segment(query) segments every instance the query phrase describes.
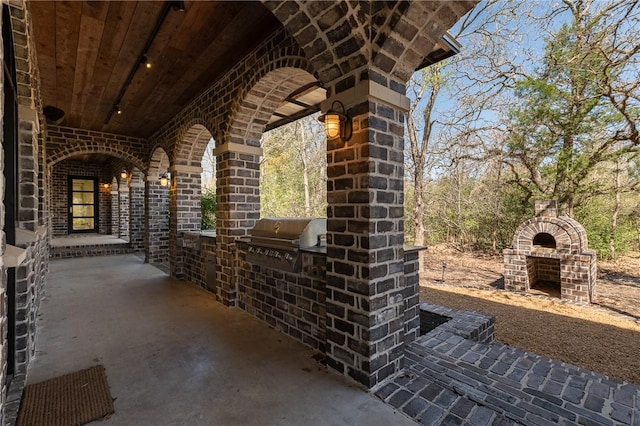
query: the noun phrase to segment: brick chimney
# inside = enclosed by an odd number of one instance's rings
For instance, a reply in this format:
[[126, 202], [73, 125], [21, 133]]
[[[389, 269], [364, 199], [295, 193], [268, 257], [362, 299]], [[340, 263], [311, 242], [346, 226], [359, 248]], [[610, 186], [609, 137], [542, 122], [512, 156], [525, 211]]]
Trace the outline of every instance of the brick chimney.
[[535, 200], [535, 217], [558, 217], [557, 202], [556, 200]]

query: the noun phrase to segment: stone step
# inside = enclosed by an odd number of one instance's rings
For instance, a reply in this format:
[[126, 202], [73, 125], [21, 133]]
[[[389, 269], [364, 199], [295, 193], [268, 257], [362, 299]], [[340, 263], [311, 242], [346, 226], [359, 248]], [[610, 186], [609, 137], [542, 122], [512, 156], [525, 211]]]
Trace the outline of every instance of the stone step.
[[410, 344], [405, 352], [405, 372], [378, 390], [377, 395], [406, 414], [425, 424], [467, 424], [474, 425], [507, 424], [546, 425], [559, 424], [610, 425], [627, 425], [640, 426], [640, 386], [613, 379], [604, 375], [498, 343], [484, 343], [466, 339], [450, 331], [451, 327], [441, 326]]
[[76, 246], [78, 245], [50, 247], [49, 257], [53, 259], [81, 257], [98, 256], [111, 255], [132, 253], [133, 249], [130, 243], [123, 243], [119, 244], [93, 245]]

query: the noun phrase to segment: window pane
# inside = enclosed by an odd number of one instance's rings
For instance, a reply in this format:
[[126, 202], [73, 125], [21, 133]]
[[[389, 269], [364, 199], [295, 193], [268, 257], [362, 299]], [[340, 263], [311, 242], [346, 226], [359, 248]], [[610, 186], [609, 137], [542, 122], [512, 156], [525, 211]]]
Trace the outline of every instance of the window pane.
[[94, 214], [94, 207], [90, 205], [74, 205], [73, 208], [73, 215], [74, 217], [85, 216], [93, 216]]
[[73, 221], [73, 229], [76, 230], [89, 230], [94, 229], [94, 220], [91, 218], [74, 218]]
[[76, 204], [93, 204], [94, 202], [94, 196], [93, 192], [86, 192], [88, 193], [83, 192], [77, 193], [79, 192], [74, 192], [73, 195], [73, 203]]
[[74, 179], [72, 184], [74, 192], [75, 191], [93, 191], [94, 189], [94, 180]]

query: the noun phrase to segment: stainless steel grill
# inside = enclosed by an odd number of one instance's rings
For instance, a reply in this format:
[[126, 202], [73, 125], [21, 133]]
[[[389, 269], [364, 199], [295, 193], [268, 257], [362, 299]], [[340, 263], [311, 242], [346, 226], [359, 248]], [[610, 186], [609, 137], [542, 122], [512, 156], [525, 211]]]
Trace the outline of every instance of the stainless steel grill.
[[326, 234], [326, 219], [312, 218], [263, 218], [258, 221], [252, 230], [248, 249], [247, 260], [256, 264], [292, 272], [301, 272], [301, 263], [299, 250], [323, 245]]

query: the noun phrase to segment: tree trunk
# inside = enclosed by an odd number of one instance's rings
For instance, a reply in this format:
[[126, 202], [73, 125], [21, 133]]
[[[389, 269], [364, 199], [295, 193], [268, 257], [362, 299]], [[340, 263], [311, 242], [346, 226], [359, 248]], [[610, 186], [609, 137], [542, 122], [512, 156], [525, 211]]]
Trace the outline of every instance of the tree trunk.
[[424, 236], [425, 232], [424, 221], [424, 179], [422, 173], [415, 173], [414, 180], [414, 204], [413, 215], [415, 235], [414, 238], [414, 245], [419, 246], [423, 246], [425, 241]]
[[609, 241], [609, 245], [610, 253], [611, 257], [615, 257], [615, 234], [617, 230], [617, 222], [620, 211], [621, 203], [621, 196], [620, 192], [621, 182], [620, 163], [618, 159], [616, 162], [615, 179], [615, 200], [614, 209], [611, 220], [610, 236]]
[[309, 165], [308, 167], [309, 160], [307, 157], [307, 141], [306, 134], [304, 126], [300, 126], [300, 136], [302, 144], [301, 149], [301, 159], [303, 167], [303, 178], [304, 196], [305, 216], [311, 216], [310, 187], [309, 180]]
[[[496, 252], [497, 250], [498, 230], [500, 225], [500, 217], [499, 213], [500, 209], [500, 196], [496, 195], [494, 200], [493, 213], [493, 217], [492, 242], [492, 246], [493, 252]], [[502, 162], [498, 162], [497, 183], [497, 187], [499, 187], [502, 174], [503, 165]]]

